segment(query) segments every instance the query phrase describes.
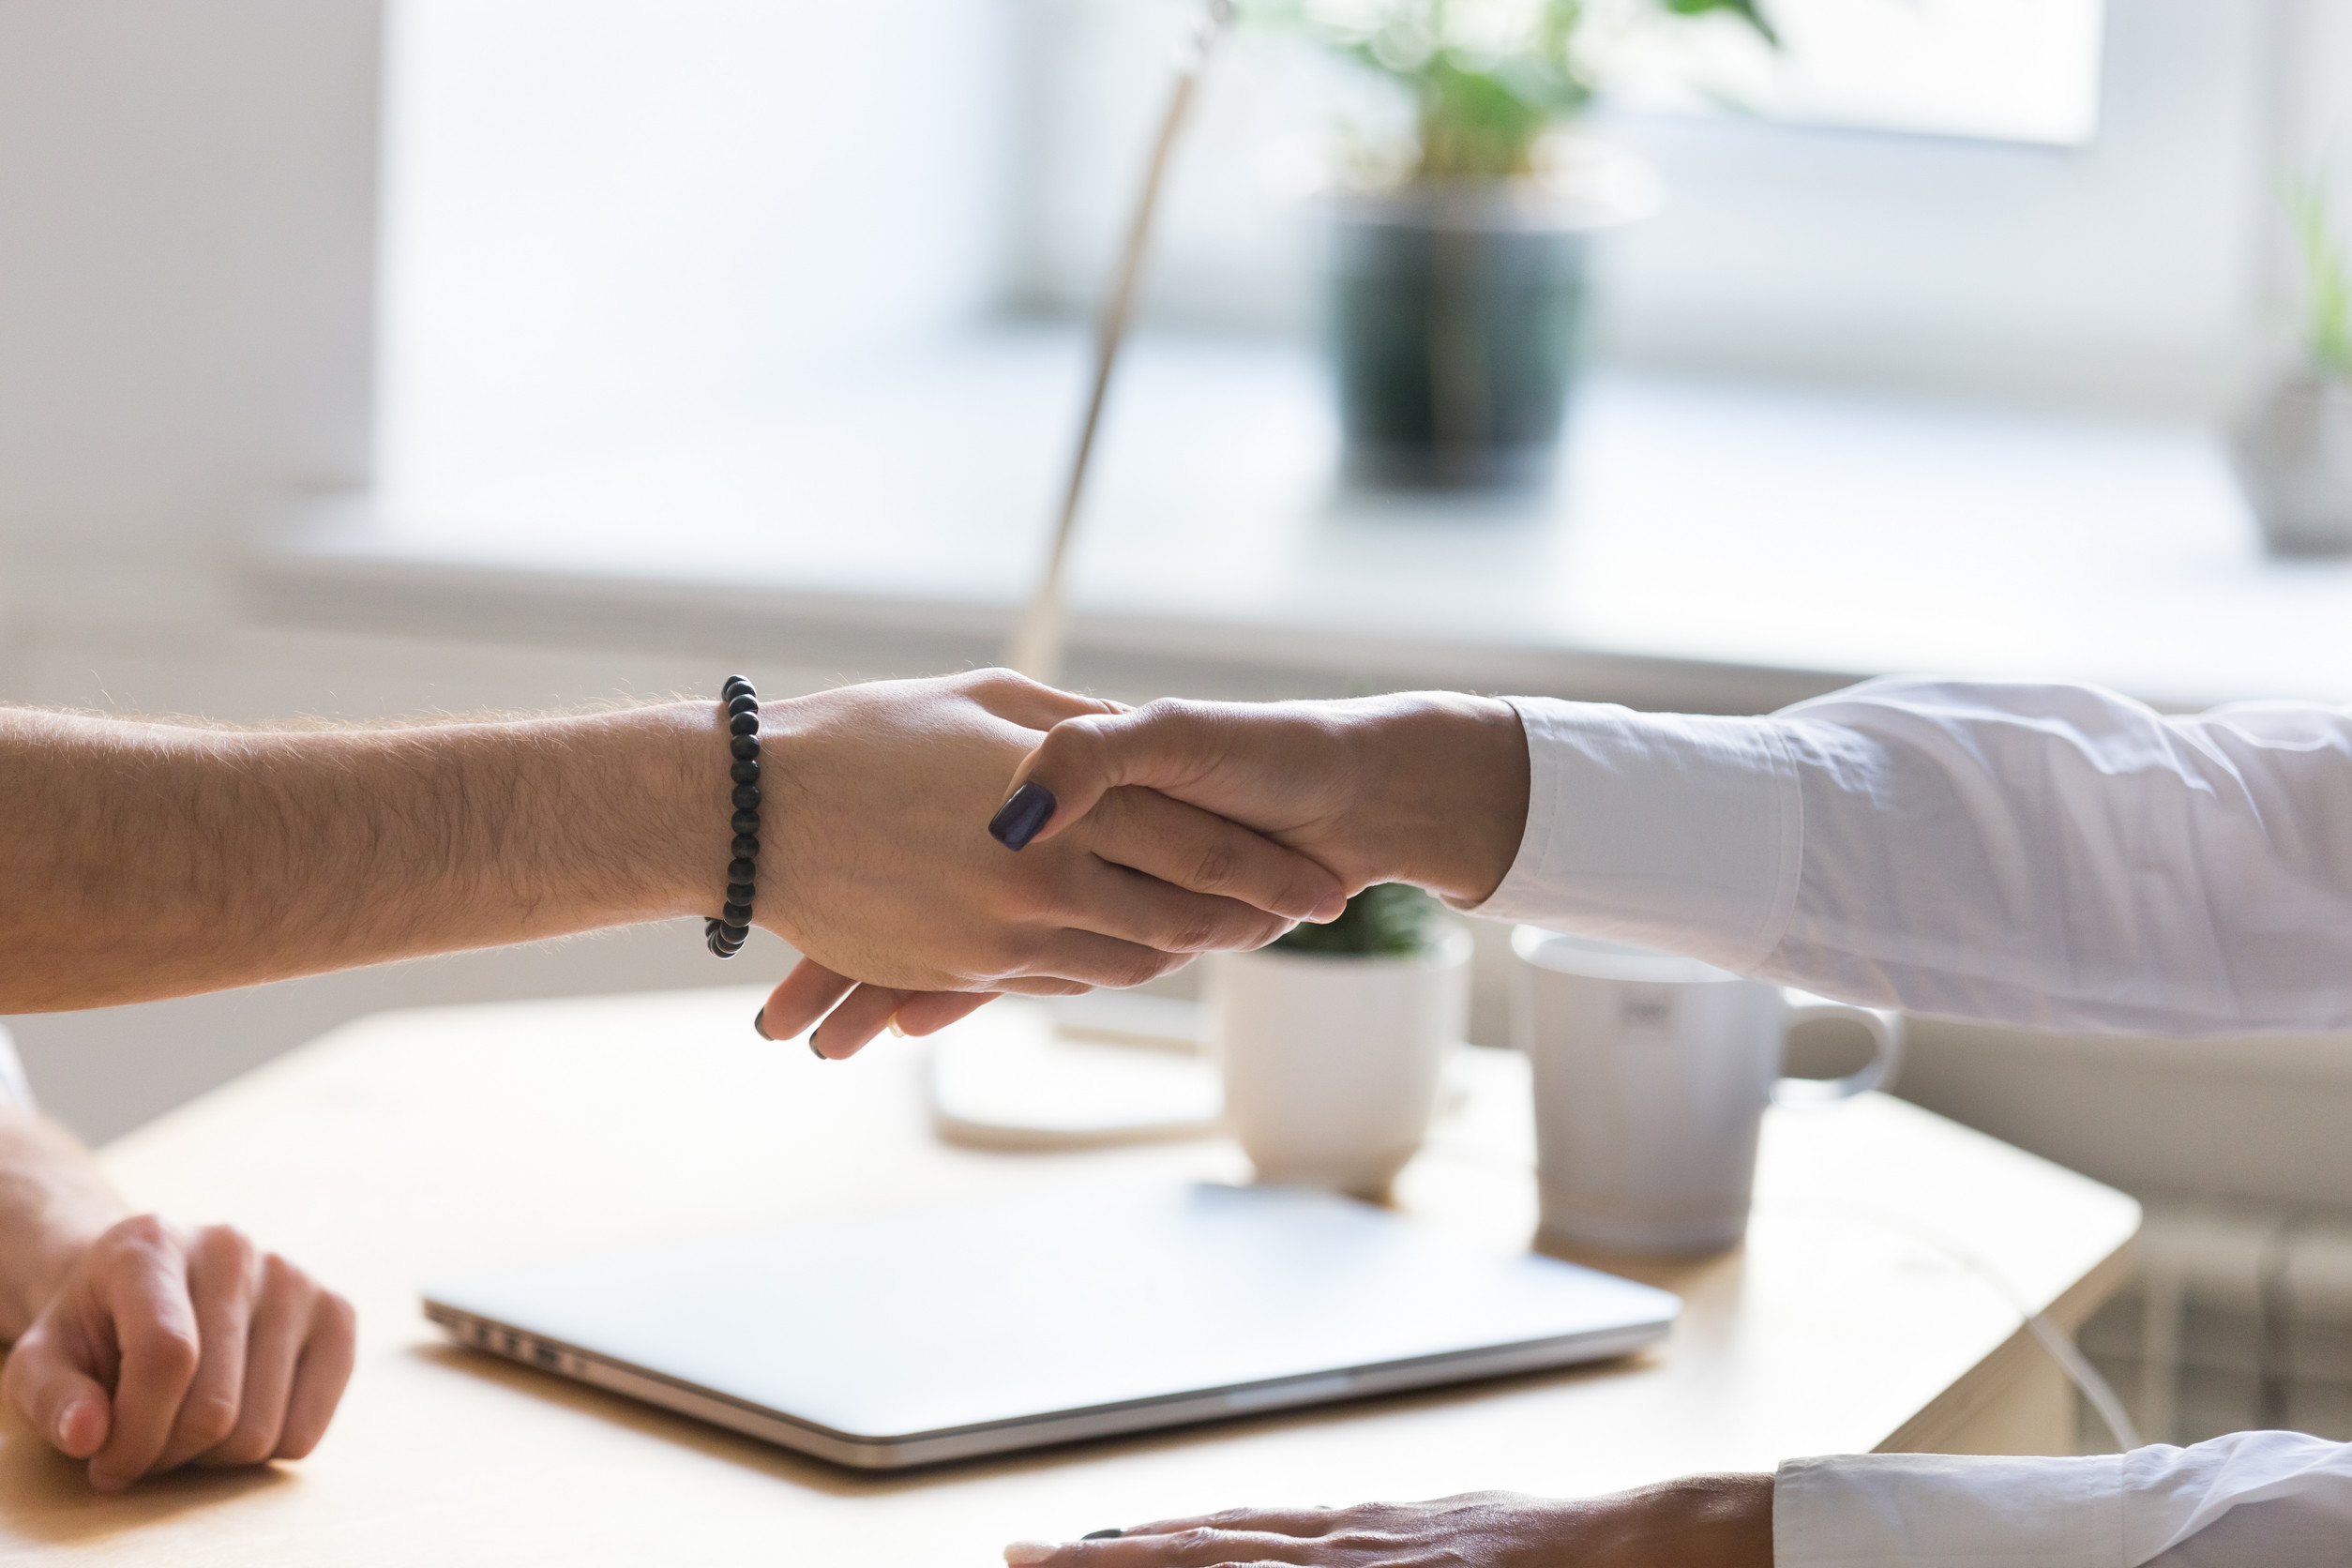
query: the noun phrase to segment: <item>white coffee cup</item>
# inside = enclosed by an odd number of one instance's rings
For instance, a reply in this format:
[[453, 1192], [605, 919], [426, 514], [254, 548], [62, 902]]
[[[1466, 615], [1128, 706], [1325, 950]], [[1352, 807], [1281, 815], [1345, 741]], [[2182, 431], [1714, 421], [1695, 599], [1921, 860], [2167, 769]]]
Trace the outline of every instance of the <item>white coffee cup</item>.
[[[1627, 1252], [1689, 1254], [1720, 1250], [1742, 1239], [1751, 1205], [1760, 1122], [1767, 1105], [1827, 1105], [1884, 1085], [1899, 1066], [1904, 1031], [1899, 1014], [1831, 1002], [1771, 983], [1746, 979], [1696, 959], [1522, 927], [1513, 932], [1515, 1042], [1532, 1062], [1543, 1235], [1560, 1243]], [[1782, 1066], [1788, 1033], [1797, 1024], [1831, 1018], [1852, 1019], [1870, 1033], [1877, 1048], [1868, 1066], [1834, 1081], [1783, 1078]]]
[[1319, 1186], [1377, 1200], [1420, 1147], [1432, 1118], [1446, 1056], [1462, 1040], [1467, 1022], [1471, 944], [1466, 931], [1447, 927], [1421, 953], [1400, 956], [1350, 956], [1269, 949], [1212, 955], [1206, 988], [1209, 1051], [1222, 1068], [1226, 1120], [1264, 1182]]

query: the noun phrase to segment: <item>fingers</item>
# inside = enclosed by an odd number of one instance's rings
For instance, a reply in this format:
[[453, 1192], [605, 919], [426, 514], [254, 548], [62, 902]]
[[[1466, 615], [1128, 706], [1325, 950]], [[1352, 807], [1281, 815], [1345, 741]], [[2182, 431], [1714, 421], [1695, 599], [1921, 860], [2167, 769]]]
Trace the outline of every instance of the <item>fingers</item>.
[[[1175, 792], [1214, 764], [1220, 743], [1212, 727], [1182, 703], [1163, 701], [1125, 713], [1071, 716], [1055, 724], [1017, 771], [1001, 822], [1010, 831], [999, 833], [1009, 849], [1048, 840], [1087, 816], [1107, 792], [1121, 786], [1138, 785]], [[1026, 792], [1044, 811], [1016, 807]]]
[[1006, 669], [988, 669], [961, 677], [969, 693], [989, 713], [1025, 728], [1046, 731], [1067, 718], [1113, 715], [1126, 711], [1122, 703], [1063, 692]]
[[1330, 1532], [1342, 1518], [1342, 1511], [1328, 1507], [1263, 1508], [1244, 1506], [1213, 1514], [1155, 1521], [1138, 1526], [1122, 1532], [1128, 1537], [1168, 1536], [1205, 1529], [1316, 1538]]
[[918, 1037], [929, 1035], [962, 1018], [998, 997], [998, 992], [949, 992], [931, 991], [912, 993], [898, 1008], [894, 1020], [904, 1034]]
[[99, 1491], [119, 1491], [153, 1467], [170, 1440], [182, 1403], [201, 1364], [201, 1340], [178, 1245], [162, 1223], [149, 1216], [124, 1222], [110, 1233], [120, 1252], [112, 1260], [103, 1298], [121, 1353], [108, 1440], [89, 1460], [89, 1480]]
[[855, 1053], [889, 1026], [909, 1036], [927, 1036], [963, 1018], [1002, 994], [998, 992], [907, 991], [860, 985], [829, 1015], [811, 1036], [812, 1050], [830, 1060], [841, 1060]]
[[1070, 928], [1048, 933], [1034, 948], [1025, 968], [1048, 985], [1030, 988], [1014, 979], [998, 982], [1002, 988], [1034, 994], [1068, 995], [1094, 988], [1123, 988], [1140, 985], [1185, 966], [1195, 955], [1190, 951], [1171, 951], [1088, 930]]
[[105, 1388], [68, 1352], [66, 1336], [45, 1319], [22, 1335], [8, 1356], [5, 1373], [0, 1375], [0, 1395], [47, 1441], [71, 1458], [87, 1459], [106, 1442], [111, 1425], [111, 1403]]
[[[1165, 967], [1175, 968], [1202, 951], [1256, 950], [1289, 930], [1295, 923], [1236, 900], [1190, 893], [1123, 867], [1097, 862], [1074, 875], [1076, 885], [1063, 895], [1070, 902], [1063, 916], [1070, 930], [1112, 938], [1129, 945], [1149, 949], [1176, 961]], [[1033, 952], [1023, 966], [1033, 972], [1089, 980], [1097, 985], [1137, 984], [1095, 975], [1065, 975], [1058, 964], [1066, 948], [1049, 943], [1044, 952]]]
[[897, 1011], [914, 992], [869, 985], [860, 985], [820, 1024], [810, 1037], [811, 1050], [829, 1060], [841, 1060], [854, 1054], [888, 1026]]
[[313, 1300], [309, 1333], [295, 1369], [293, 1392], [287, 1403], [281, 1432], [272, 1456], [287, 1459], [307, 1457], [323, 1437], [348, 1384], [355, 1364], [355, 1313], [348, 1301], [334, 1292], [318, 1289]]
[[172, 1470], [223, 1442], [236, 1428], [247, 1402], [248, 1353], [261, 1266], [257, 1249], [238, 1231], [217, 1225], [196, 1231], [188, 1249], [187, 1286], [194, 1310], [200, 1343], [200, 1362], [182, 1399], [162, 1450], [149, 1469]]
[[[263, 1462], [283, 1452], [305, 1364], [323, 1324], [331, 1332], [339, 1321], [348, 1378], [349, 1307], [274, 1253], [257, 1259], [254, 1270], [254, 1294], [240, 1404], [233, 1428], [201, 1453], [201, 1462], [210, 1466], [249, 1465]], [[327, 1303], [337, 1304], [342, 1317], [322, 1310]], [[305, 1454], [317, 1440], [314, 1432], [301, 1449]], [[331, 1415], [335, 1398], [327, 1399], [324, 1413]], [[341, 1386], [338, 1380], [332, 1393], [339, 1399]]]
[[[1089, 821], [1084, 842], [1097, 856], [1192, 892], [1229, 899], [1289, 919], [1328, 921], [1346, 908], [1346, 890], [1339, 879], [1315, 861], [1223, 818], [1145, 789], [1121, 787], [1101, 797]], [[1279, 930], [1246, 945], [1260, 945]], [[1243, 943], [1211, 942], [1210, 947]]]
[[857, 983], [807, 957], [800, 960], [776, 988], [755, 1019], [754, 1026], [766, 1039], [789, 1040], [807, 1030], [853, 989]]
[[1281, 1532], [1234, 1530], [1203, 1523], [1162, 1532], [1126, 1531], [1116, 1538], [1056, 1544], [1023, 1542], [1008, 1545], [1003, 1553], [1008, 1565], [1040, 1564], [1048, 1568], [1241, 1568], [1244, 1565], [1304, 1565], [1319, 1561], [1316, 1538]]

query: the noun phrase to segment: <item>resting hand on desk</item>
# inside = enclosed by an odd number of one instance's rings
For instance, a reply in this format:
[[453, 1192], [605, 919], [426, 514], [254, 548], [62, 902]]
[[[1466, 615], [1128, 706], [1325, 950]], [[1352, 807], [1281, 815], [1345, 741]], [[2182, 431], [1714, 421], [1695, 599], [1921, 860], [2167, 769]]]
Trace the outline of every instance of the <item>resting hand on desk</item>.
[[1240, 1508], [1206, 1516], [1156, 1522], [1126, 1530], [1117, 1538], [1063, 1543], [1020, 1542], [1005, 1547], [1007, 1564], [1066, 1568], [1772, 1568], [1773, 1478], [1759, 1474], [1691, 1478], [1592, 1500], [1560, 1500], [1503, 1492], [1473, 1493], [1425, 1503], [1360, 1505], [1349, 1508]]
[[119, 1490], [142, 1476], [188, 1465], [246, 1465], [306, 1455], [324, 1436], [354, 1366], [354, 1313], [348, 1303], [228, 1227], [179, 1228], [152, 1215], [128, 1216], [83, 1151], [64, 1131], [23, 1109], [0, 1107], [0, 1336], [14, 1341], [0, 1379], [0, 1395], [49, 1444], [87, 1464], [88, 1478], [98, 1490]]

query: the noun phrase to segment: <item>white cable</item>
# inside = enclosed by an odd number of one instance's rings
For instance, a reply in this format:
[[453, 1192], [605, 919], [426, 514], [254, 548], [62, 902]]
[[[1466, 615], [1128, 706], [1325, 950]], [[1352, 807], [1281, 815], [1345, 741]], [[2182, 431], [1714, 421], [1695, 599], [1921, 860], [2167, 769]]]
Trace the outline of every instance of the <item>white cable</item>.
[[1772, 1204], [1768, 1212], [1803, 1213], [1808, 1210], [1866, 1220], [1906, 1236], [1962, 1265], [2003, 1298], [2079, 1393], [2098, 1413], [2120, 1450], [2128, 1452], [2142, 1446], [2141, 1436], [2113, 1388], [2082, 1353], [2073, 1340], [2028, 1303], [2005, 1274], [1968, 1246], [1916, 1221], [1862, 1205], [1817, 1199], [1797, 1204]]

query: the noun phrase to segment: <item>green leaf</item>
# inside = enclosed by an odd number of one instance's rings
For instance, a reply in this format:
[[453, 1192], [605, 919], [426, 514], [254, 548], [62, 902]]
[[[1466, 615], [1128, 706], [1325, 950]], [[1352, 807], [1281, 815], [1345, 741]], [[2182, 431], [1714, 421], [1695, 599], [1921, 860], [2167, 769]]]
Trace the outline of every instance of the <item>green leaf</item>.
[[1732, 13], [1743, 21], [1769, 43], [1778, 48], [1780, 41], [1778, 35], [1755, 0], [1661, 0], [1666, 9], [1680, 16], [1696, 16], [1717, 11]]
[[2308, 294], [2307, 338], [2315, 365], [2327, 374], [2352, 378], [2352, 259], [2348, 259], [2344, 236], [2335, 229], [2329, 205], [2318, 180], [2307, 177], [2292, 183], [2286, 196], [2295, 229]]
[[[1317, 37], [1334, 51], [1410, 91], [1415, 98], [1421, 155], [1416, 178], [1507, 178], [1531, 173], [1535, 146], [1551, 125], [1582, 112], [1594, 93], [1577, 45], [1589, 0], [1541, 0], [1520, 36], [1503, 49], [1485, 43], [1474, 53], [1449, 23], [1454, 0], [1389, 0], [1342, 27], [1316, 18], [1303, 0], [1242, 0], [1244, 17], [1265, 25], [1291, 27]], [[1756, 0], [1651, 0], [1667, 14], [1694, 18], [1720, 11], [1737, 17], [1776, 48], [1780, 40]]]

